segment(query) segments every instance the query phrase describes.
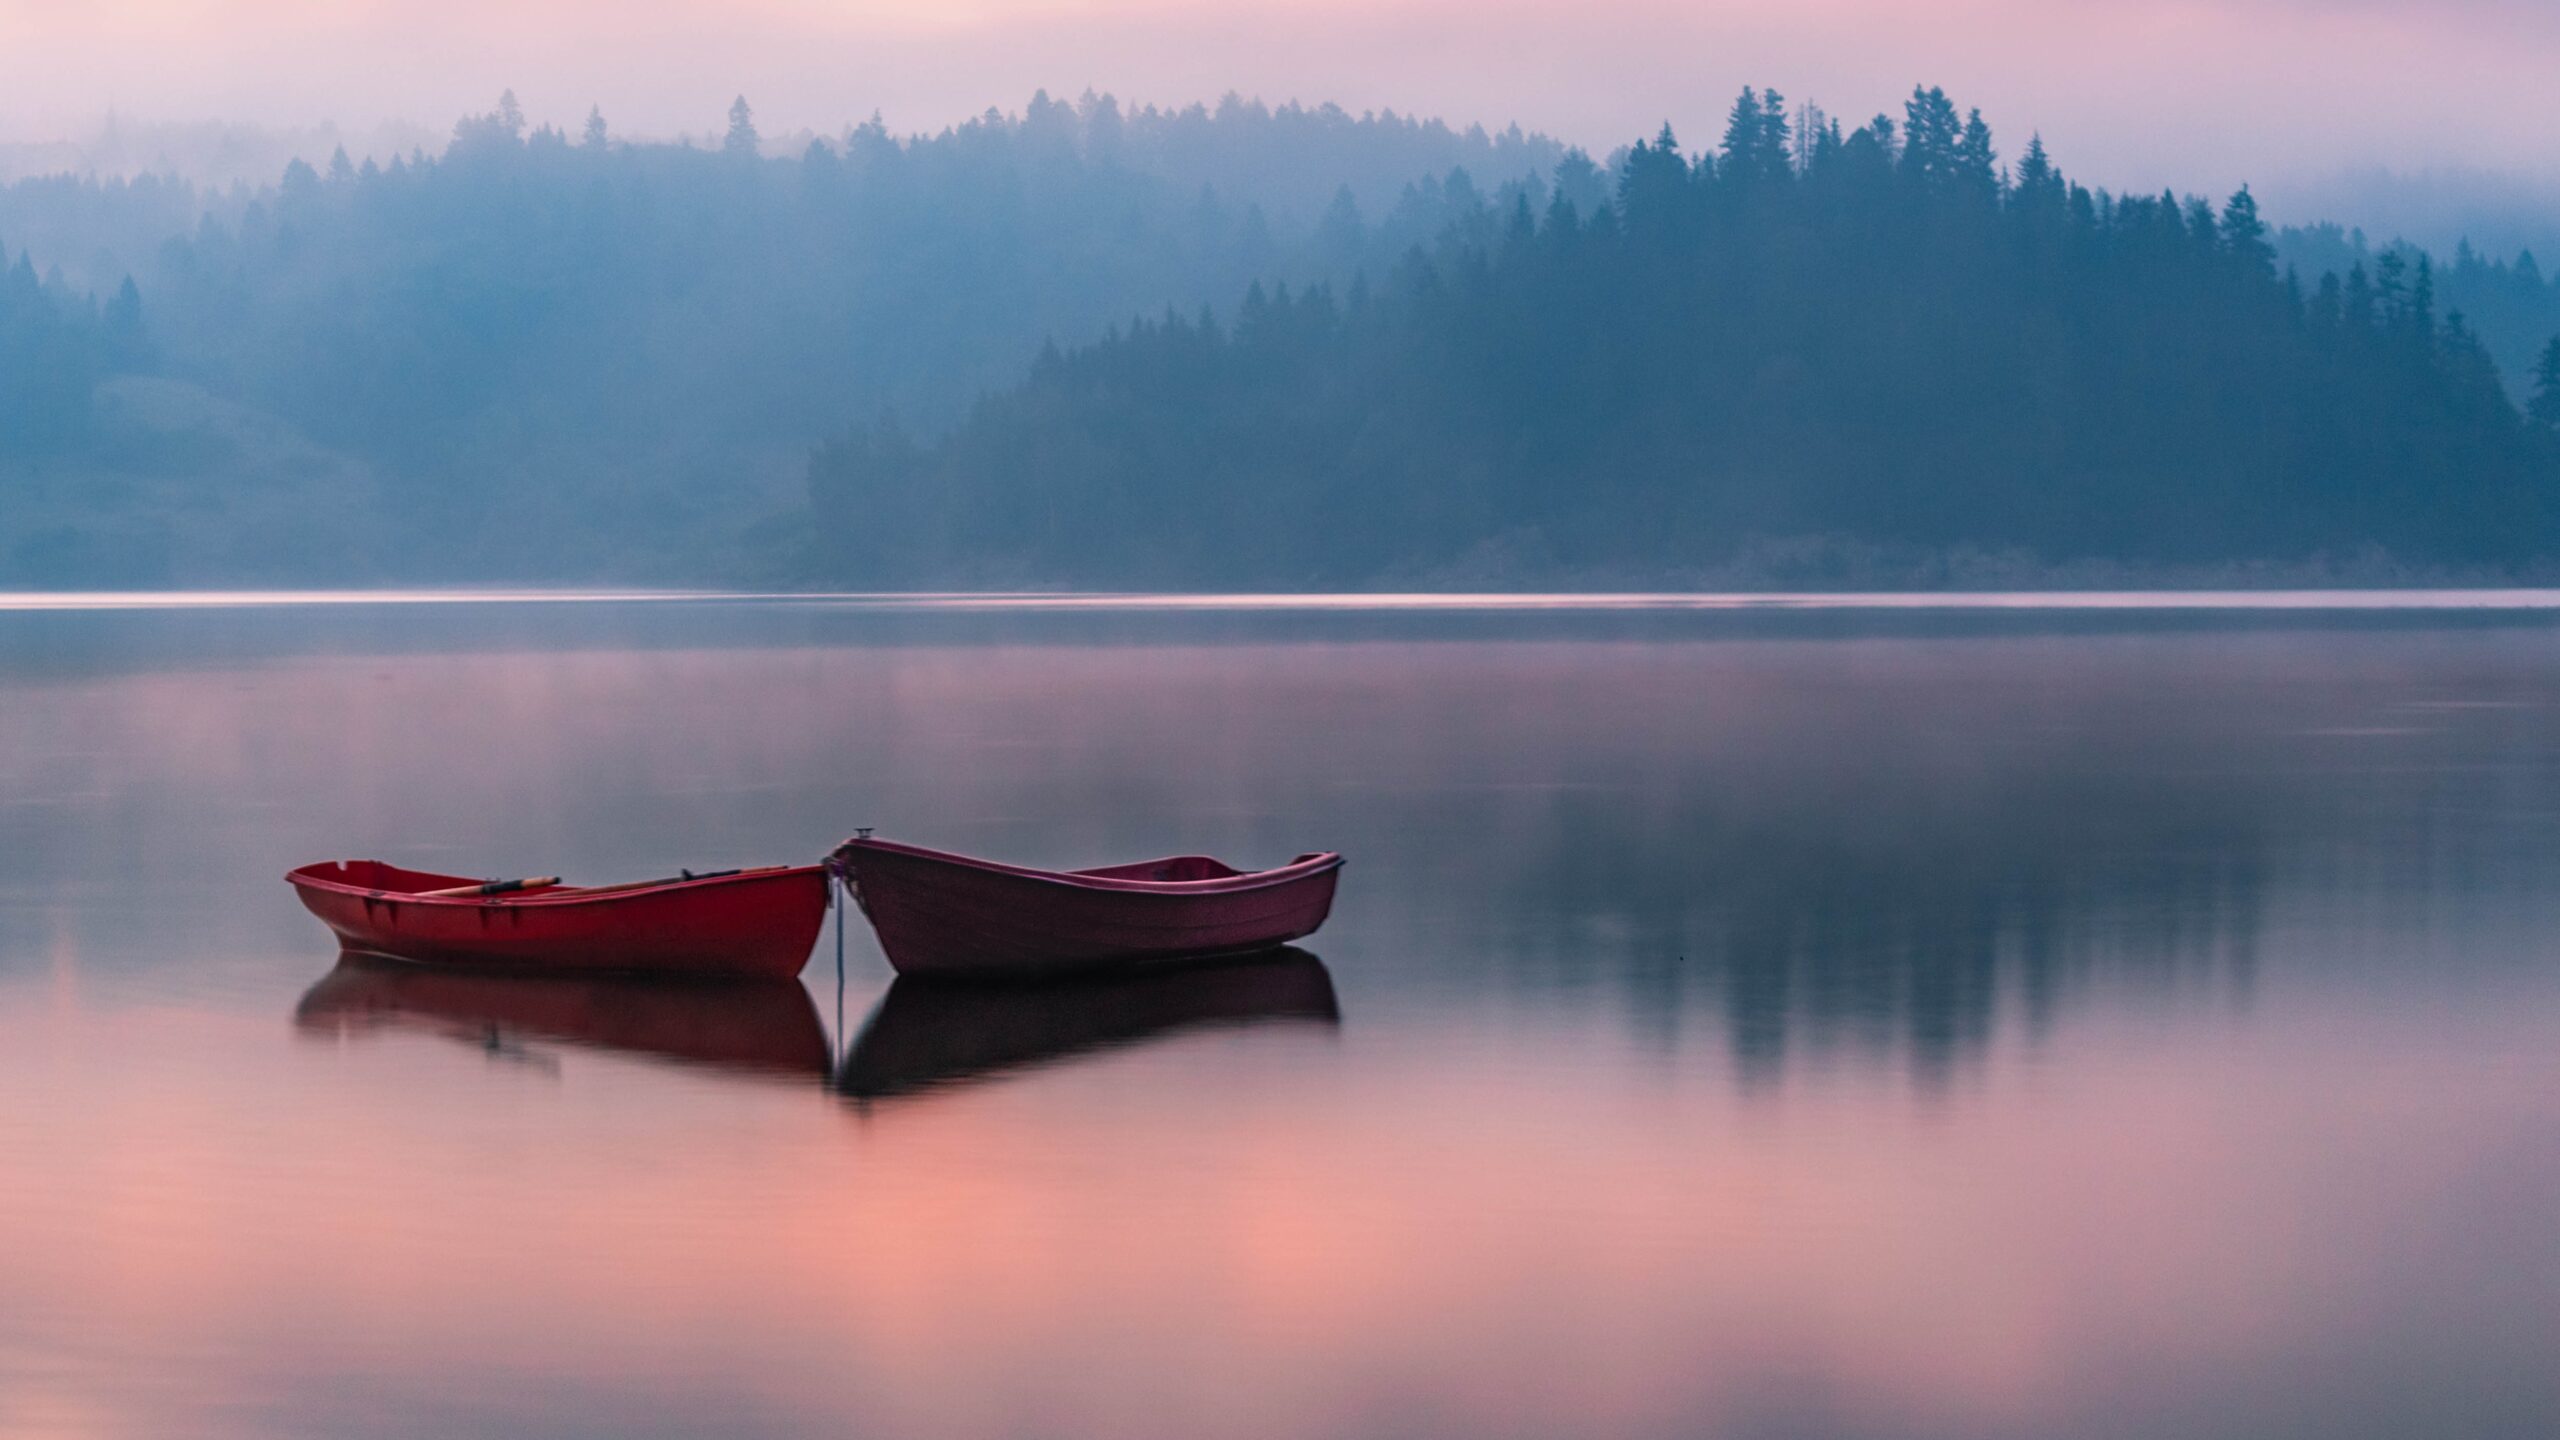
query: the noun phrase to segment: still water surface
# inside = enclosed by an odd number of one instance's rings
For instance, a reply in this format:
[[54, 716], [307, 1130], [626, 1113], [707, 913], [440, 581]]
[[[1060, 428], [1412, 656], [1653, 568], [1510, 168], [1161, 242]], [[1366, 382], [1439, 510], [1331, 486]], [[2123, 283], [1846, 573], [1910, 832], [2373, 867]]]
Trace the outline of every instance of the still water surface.
[[[658, 600], [0, 611], [0, 1436], [892, 1435], [926, 1437], [2531, 1437], [2560, 1428], [2560, 615], [2466, 610], [1577, 609], [928, 606]], [[1258, 865], [1321, 847], [1351, 856], [1335, 919], [1296, 955], [1160, 977], [975, 996], [895, 986], [861, 926], [779, 990], [504, 982], [337, 963], [279, 874], [334, 856], [589, 881], [817, 856], [857, 824], [921, 843], [1062, 867], [1195, 849]]]

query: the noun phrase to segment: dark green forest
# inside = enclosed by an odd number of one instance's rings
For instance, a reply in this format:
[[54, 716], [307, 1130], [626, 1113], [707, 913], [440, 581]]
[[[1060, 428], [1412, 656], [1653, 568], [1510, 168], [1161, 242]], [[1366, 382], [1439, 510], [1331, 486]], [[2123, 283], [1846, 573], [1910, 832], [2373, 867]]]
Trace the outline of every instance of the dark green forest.
[[1962, 551], [2036, 568], [2092, 559], [2159, 568], [2253, 562], [2526, 568], [2560, 540], [2560, 445], [2514, 406], [2475, 330], [2441, 303], [2430, 261], [2389, 252], [2311, 281], [2279, 268], [2270, 234], [2246, 189], [2224, 202], [2101, 194], [2067, 179], [2035, 140], [2005, 169], [1986, 123], [1926, 89], [1895, 120], [1797, 125], [1778, 96], [1746, 90], [1715, 153], [1691, 160], [1668, 130], [1624, 156], [1609, 203], [1587, 210], [1563, 195], [1464, 218], [1371, 283], [1253, 288], [1231, 318], [1171, 311], [1084, 347], [1044, 352], [1028, 378], [928, 445], [891, 420], [858, 426], [811, 462], [812, 530], [789, 536], [800, 578], [815, 581], [1298, 586], [1534, 575], [1672, 577], [1734, 567], [1808, 581], [1856, 580], [1861, 564], [1924, 577]]
[[2119, 196], [2065, 179], [2037, 142], [2005, 157], [1983, 121], [1924, 89], [1900, 116], [1849, 129], [1767, 92], [1747, 91], [1711, 153], [1688, 154], [1668, 131], [1598, 162], [1538, 135], [1241, 100], [1171, 110], [1047, 98], [928, 135], [895, 136], [876, 120], [829, 136], [765, 137], [744, 100], [706, 141], [627, 143], [597, 114], [578, 134], [528, 126], [512, 99], [459, 123], [441, 153], [289, 167], [273, 187], [56, 177], [1, 187], [0, 585], [596, 581], [874, 586], [996, 583], [1205, 586], [1580, 582], [1952, 583], [1990, 563], [2018, 583], [2256, 565], [2269, 575], [2531, 574], [2554, 554], [2554, 442], [2534, 382], [2560, 383], [2560, 293], [2529, 257], [2432, 256], [2329, 226], [2270, 233], [2249, 197]]

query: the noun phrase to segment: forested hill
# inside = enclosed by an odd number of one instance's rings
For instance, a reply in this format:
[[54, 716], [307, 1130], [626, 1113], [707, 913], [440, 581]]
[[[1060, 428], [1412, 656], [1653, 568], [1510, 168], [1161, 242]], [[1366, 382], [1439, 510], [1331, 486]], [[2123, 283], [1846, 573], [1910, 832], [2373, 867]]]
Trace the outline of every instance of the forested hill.
[[1598, 163], [1540, 136], [1284, 104], [1129, 110], [1093, 94], [903, 137], [874, 121], [828, 137], [766, 137], [742, 100], [705, 142], [626, 142], [597, 114], [576, 134], [529, 126], [512, 99], [459, 123], [441, 154], [290, 168], [269, 188], [53, 177], [0, 190], [0, 586], [418, 582], [1328, 584], [1749, 577], [1815, 584], [1924, 581], [1957, 554], [1995, 553], [2022, 579], [2091, 558], [2143, 573], [2235, 560], [2511, 574], [2551, 553], [2551, 434], [2519, 413], [2560, 299], [2530, 258], [2446, 264], [2316, 228], [2285, 236], [2288, 277], [2250, 203], [2114, 196], [2070, 183], [2034, 145], [2004, 163], [1987, 129], [1929, 91], [1898, 119], [1847, 130], [1754, 91], [1713, 155], [1692, 158], [1667, 134]]
[[[273, 203], [172, 248], [149, 292], [168, 345], [299, 424], [439, 479], [506, 463], [521, 445], [615, 445], [641, 463], [669, 448], [713, 460], [744, 436], [810, 435], [849, 402], [896, 406], [931, 423], [956, 414], [985, 386], [1013, 381], [1045, 338], [1097, 336], [1107, 321], [1169, 300], [1229, 302], [1251, 279], [1382, 260], [1446, 224], [1445, 183], [1403, 187], [1374, 235], [1353, 197], [1329, 231], [1316, 211], [1284, 222], [1258, 202], [1272, 149], [1343, 130], [1326, 148], [1340, 153], [1367, 141], [1418, 164], [1466, 153], [1531, 170], [1561, 148], [1373, 118], [1330, 123], [1254, 107], [1164, 120], [1134, 136], [1106, 100], [1077, 109], [1039, 96], [1019, 120], [993, 114], [941, 134], [897, 140], [875, 121], [781, 161], [767, 156], [742, 101], [720, 148], [613, 142], [600, 116], [581, 137], [526, 129], [511, 108], [463, 123], [445, 156], [385, 168], [290, 169]], [[1187, 178], [1224, 168], [1237, 178], [1224, 186]]]
[[96, 386], [107, 375], [140, 367], [148, 359], [138, 291], [128, 281], [103, 305], [93, 296], [42, 283], [28, 253], [12, 257], [0, 247], [0, 433], [10, 451], [39, 458], [76, 450], [90, 440]]
[[[136, 278], [158, 360], [146, 380], [110, 382], [111, 423], [91, 447], [35, 457], [0, 430], [0, 583], [336, 583], [381, 580], [721, 580], [736, 577], [735, 533], [795, 502], [806, 449], [853, 415], [893, 408], [924, 426], [957, 419], [983, 390], [1015, 383], [1046, 338], [1079, 343], [1140, 308], [1232, 302], [1250, 282], [1382, 270], [1400, 251], [1514, 192], [1537, 195], [1567, 150], [1550, 139], [1396, 116], [1243, 101], [1168, 110], [1038, 96], [1025, 108], [923, 135], [895, 136], [877, 121], [791, 144], [761, 135], [744, 100], [710, 143], [626, 142], [597, 114], [576, 134], [529, 126], [512, 98], [461, 122], [442, 154], [291, 167], [266, 191], [199, 192], [179, 182], [51, 179], [0, 187], [0, 226], [65, 301]], [[1601, 184], [1587, 160], [1567, 172]]]
[[806, 582], [863, 586], [984, 581], [1177, 586], [1326, 585], [1434, 578], [1668, 577], [1757, 564], [1814, 583], [1854, 578], [1862, 555], [1926, 569], [1962, 553], [2002, 555], [2031, 568], [2095, 559], [2138, 568], [2263, 561], [2525, 568], [2560, 553], [2560, 447], [2547, 423], [2520, 415], [2470, 327], [2438, 306], [2428, 268], [2399, 258], [2308, 279], [2280, 271], [2252, 198], [2111, 197], [2067, 180], [2033, 141], [2005, 168], [1987, 127], [1933, 90], [1915, 94], [1901, 121], [1795, 126], [1776, 96], [1745, 92], [1715, 153], [1688, 159], [1668, 130], [1626, 156], [1607, 204], [1514, 202], [1348, 289], [1255, 287], [1230, 319], [1179, 311], [1043, 359], [946, 438], [922, 444], [890, 422], [860, 425], [811, 461], [811, 526], [775, 537], [775, 562]]

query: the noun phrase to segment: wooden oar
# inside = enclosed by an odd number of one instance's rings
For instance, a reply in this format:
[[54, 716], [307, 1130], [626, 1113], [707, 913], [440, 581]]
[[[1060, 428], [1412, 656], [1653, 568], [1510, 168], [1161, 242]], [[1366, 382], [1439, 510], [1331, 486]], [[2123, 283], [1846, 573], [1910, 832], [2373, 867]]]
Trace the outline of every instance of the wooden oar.
[[416, 893], [417, 898], [460, 898], [483, 897], [556, 886], [561, 882], [559, 876], [552, 876], [488, 882]]
[[787, 866], [765, 866], [759, 867], [701, 872], [684, 872], [678, 875], [643, 881], [591, 887], [570, 887], [582, 896], [676, 884], [708, 879], [721, 878], [792, 868]]
[[649, 880], [590, 887], [562, 887], [558, 876], [500, 881], [415, 893], [413, 898], [476, 898], [556, 887], [572, 891], [581, 897], [792, 868], [787, 866], [766, 866], [753, 868], [703, 872], [684, 872], [678, 875]]

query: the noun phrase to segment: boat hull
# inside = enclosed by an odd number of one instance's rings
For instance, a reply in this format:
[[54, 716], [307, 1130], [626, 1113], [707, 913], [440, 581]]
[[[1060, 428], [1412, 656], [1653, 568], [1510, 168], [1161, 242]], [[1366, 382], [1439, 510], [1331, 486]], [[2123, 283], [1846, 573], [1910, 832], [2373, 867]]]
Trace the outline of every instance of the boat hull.
[[1177, 967], [1166, 966], [1035, 979], [1012, 984], [952, 983], [904, 975], [895, 980], [864, 1026], [835, 1078], [838, 1091], [857, 1100], [886, 1099], [1202, 1030], [1302, 1024], [1330, 1029], [1340, 1024], [1340, 1011], [1329, 973], [1314, 955], [1284, 947], [1262, 955]]
[[822, 928], [830, 897], [824, 866], [785, 867], [597, 892], [571, 890], [488, 897], [429, 898], [415, 892], [470, 885], [472, 878], [408, 871], [374, 861], [346, 861], [302, 867], [286, 876], [305, 906], [332, 930], [345, 950], [417, 962], [521, 972], [671, 974], [790, 978], [804, 967]]
[[525, 1038], [733, 1073], [824, 1080], [833, 1070], [828, 1035], [805, 987], [791, 980], [572, 974], [501, 974], [346, 955], [299, 1002], [294, 1023], [306, 1033], [344, 1039], [394, 1029], [444, 1035], [484, 1048], [500, 1037]]
[[[1332, 853], [1309, 854], [1277, 870], [1240, 874], [1198, 857], [1181, 857], [1098, 872], [1044, 872], [866, 838], [848, 842], [835, 855], [891, 964], [902, 975], [966, 978], [1058, 973], [1268, 950], [1312, 934], [1330, 914], [1342, 858]], [[1213, 871], [1211, 878], [1159, 880], [1139, 878], [1152, 873], [1183, 875]]]

